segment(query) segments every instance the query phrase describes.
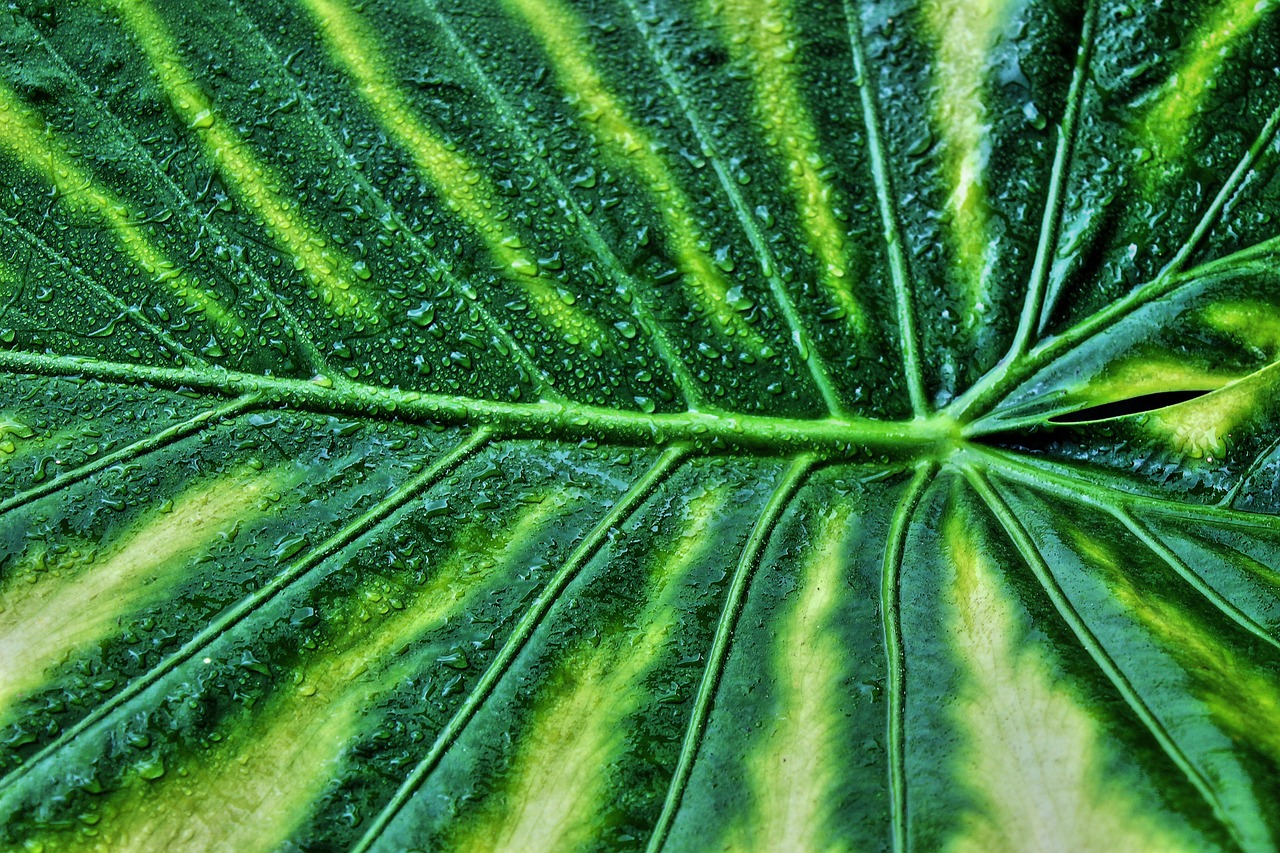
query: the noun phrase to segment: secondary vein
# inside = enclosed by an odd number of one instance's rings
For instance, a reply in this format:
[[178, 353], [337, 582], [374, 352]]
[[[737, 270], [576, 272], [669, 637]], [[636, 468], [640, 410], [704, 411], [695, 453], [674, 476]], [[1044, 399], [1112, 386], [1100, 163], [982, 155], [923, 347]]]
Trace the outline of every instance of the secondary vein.
[[623, 523], [686, 459], [689, 451], [687, 447], [678, 446], [669, 449], [658, 458], [650, 468], [614, 505], [578, 545], [524, 614], [487, 669], [437, 736], [430, 749], [407, 776], [353, 848], [352, 853], [366, 853], [377, 841], [423, 783], [477, 712], [569, 584], [596, 554], [614, 529]]
[[689, 780], [728, 654], [732, 636], [752, 578], [779, 518], [803, 483], [815, 461], [812, 456], [802, 456], [794, 461], [786, 471], [762, 510], [735, 570], [716, 628], [703, 676], [696, 694], [678, 760], [660, 813], [647, 845], [647, 853], [658, 853], [665, 843]]
[[67, 729], [56, 739], [0, 780], [0, 792], [8, 792], [15, 783], [35, 767], [57, 755], [63, 748], [150, 687], [264, 605], [282, 591], [342, 550], [379, 527], [399, 509], [453, 471], [491, 441], [493, 433], [481, 427], [386, 497], [356, 517], [314, 548], [306, 552], [259, 589], [229, 607], [183, 645]]
[[855, 84], [859, 91], [868, 141], [868, 152], [895, 294], [895, 304], [907, 383], [913, 410], [918, 417], [924, 416], [929, 410], [923, 382], [923, 373], [916, 322], [913, 287], [909, 279], [906, 256], [887, 163], [884, 152], [877, 105], [873, 93], [857, 11], [852, 0], [843, 0], [854, 64]]

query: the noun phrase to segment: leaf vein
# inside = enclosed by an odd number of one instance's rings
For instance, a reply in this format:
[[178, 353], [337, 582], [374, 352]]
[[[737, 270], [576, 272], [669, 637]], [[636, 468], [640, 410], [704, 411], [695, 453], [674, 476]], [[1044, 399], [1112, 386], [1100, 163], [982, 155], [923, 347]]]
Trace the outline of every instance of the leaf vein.
[[919, 466], [893, 515], [882, 569], [880, 606], [887, 667], [888, 695], [886, 728], [890, 801], [889, 806], [893, 853], [901, 853], [907, 849], [908, 828], [905, 719], [906, 667], [901, 620], [900, 593], [901, 574], [910, 522], [936, 469], [935, 465], [928, 463]]
[[218, 408], [206, 410], [184, 421], [61, 474], [54, 478], [0, 500], [0, 515], [66, 488], [112, 466], [139, 459], [224, 421], [238, 416], [252, 410], [262, 402], [262, 395], [249, 392]]
[[181, 647], [90, 712], [24, 763], [0, 780], [0, 797], [33, 768], [55, 757], [61, 749], [155, 684], [185, 661], [191, 658], [232, 627], [260, 609], [267, 602], [330, 558], [376, 529], [407, 503], [443, 478], [490, 442], [492, 433], [486, 428], [480, 428], [404, 484], [295, 561], [260, 588], [220, 614]]
[[1157, 741], [1167, 756], [1183, 773], [1205, 801], [1218, 821], [1241, 848], [1245, 847], [1201, 770], [1193, 764], [1089, 628], [1056, 581], [1050, 568], [1029, 534], [1002, 498], [976, 468], [966, 465], [962, 470], [969, 483], [998, 521], [1009, 539], [1027, 564], [1059, 615], [1097, 666], [1112, 684], [1125, 702]]
[[660, 813], [646, 847], [647, 853], [657, 853], [665, 843], [690, 778], [730, 647], [733, 634], [752, 579], [777, 522], [812, 469], [815, 459], [812, 455], [803, 455], [792, 462], [762, 509], [736, 568], [717, 624], [701, 682], [694, 700], [678, 760]]
[[778, 265], [754, 221], [744, 198], [730, 175], [724, 160], [698, 112], [684, 92], [676, 71], [657, 43], [634, 0], [624, 0], [631, 18], [662, 80], [674, 98], [716, 174], [719, 183], [744, 233], [757, 256], [757, 261], [765, 275], [770, 290], [782, 313], [793, 340], [822, 396], [830, 414], [840, 416], [844, 408], [832, 378], [830, 366], [819, 356], [790, 293], [776, 272]]
[[914, 300], [914, 289], [909, 277], [908, 263], [902, 238], [900, 221], [884, 150], [878, 108], [873, 92], [858, 15], [853, 0], [842, 0], [854, 64], [854, 83], [859, 92], [868, 142], [868, 153], [894, 289], [897, 324], [903, 352], [905, 374], [913, 410], [918, 417], [930, 411], [924, 385]]
[[537, 152], [530, 135], [518, 119], [513, 108], [483, 67], [473, 51], [462, 41], [452, 23], [440, 10], [435, 0], [422, 0], [452, 47], [464, 61], [493, 105], [496, 112], [528, 156], [528, 162], [536, 165], [543, 177], [572, 214], [572, 218], [590, 249], [614, 278], [614, 283], [620, 294], [632, 307], [633, 316], [649, 336], [658, 354], [685, 398], [686, 404], [694, 408], [707, 408], [702, 393], [687, 364], [671, 341], [666, 329], [654, 313], [651, 301], [657, 297], [651, 288], [644, 287], [628, 273], [591, 218], [585, 214], [574, 195], [559, 176]]
[[688, 448], [680, 446], [667, 449], [651, 467], [618, 501], [593, 528], [569, 556], [526, 611], [508, 638], [458, 709], [438, 734], [429, 751], [415, 766], [385, 805], [353, 848], [352, 853], [366, 853], [382, 835], [438, 764], [445, 753], [458, 738], [540, 625], [563, 591], [595, 555], [613, 530], [624, 522], [688, 457]]

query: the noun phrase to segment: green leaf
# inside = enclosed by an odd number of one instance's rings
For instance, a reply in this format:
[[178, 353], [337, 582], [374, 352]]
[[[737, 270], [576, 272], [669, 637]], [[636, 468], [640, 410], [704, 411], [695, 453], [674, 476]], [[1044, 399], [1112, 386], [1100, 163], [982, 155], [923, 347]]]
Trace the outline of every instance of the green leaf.
[[0, 840], [4, 850], [1211, 850], [1268, 851], [1280, 848], [1280, 260], [1279, 14], [1270, 0], [871, 2], [608, 0], [19, 1], [0, 13]]

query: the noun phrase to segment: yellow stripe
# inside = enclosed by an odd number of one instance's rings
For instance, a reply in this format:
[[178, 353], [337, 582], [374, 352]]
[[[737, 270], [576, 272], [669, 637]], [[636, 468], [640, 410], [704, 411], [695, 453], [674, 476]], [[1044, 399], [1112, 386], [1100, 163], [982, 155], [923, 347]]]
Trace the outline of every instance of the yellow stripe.
[[1227, 0], [1217, 6], [1208, 18], [1185, 43], [1189, 50], [1141, 121], [1140, 129], [1153, 143], [1157, 157], [1166, 162], [1177, 160], [1183, 153], [1194, 120], [1211, 94], [1218, 73], [1237, 41], [1246, 36], [1275, 4], [1272, 0]]
[[948, 708], [967, 741], [950, 768], [976, 804], [952, 822], [957, 829], [946, 849], [950, 853], [1108, 853], [1112, 851], [1191, 851], [1198, 848], [1172, 824], [1165, 823], [1131, 792], [1135, 779], [1115, 768], [1106, 736], [1091, 713], [1079, 704], [1036, 643], [1047, 642], [1026, 633], [1030, 626], [1020, 625], [1001, 579], [1008, 572], [991, 561], [988, 550], [973, 534], [974, 520], [953, 509], [944, 523], [944, 541], [954, 572], [947, 629], [965, 680]]
[[795, 77], [797, 37], [791, 25], [792, 11], [784, 0], [724, 0], [723, 18], [730, 47], [752, 74], [755, 93], [755, 109], [770, 148], [781, 155], [807, 243], [822, 265], [821, 281], [828, 295], [857, 333], [866, 332], [866, 316], [851, 288], [847, 274], [853, 267], [846, 238], [847, 227], [836, 214], [835, 191], [821, 175], [827, 166], [812, 119]]
[[358, 279], [351, 261], [306, 221], [296, 201], [285, 199], [279, 178], [259, 159], [231, 126], [221, 118], [183, 63], [177, 44], [155, 11], [141, 0], [108, 0], [137, 38], [174, 111], [200, 139], [205, 151], [241, 201], [252, 209], [266, 227], [277, 247], [292, 257], [295, 268], [305, 273], [325, 305], [338, 316], [353, 314], [374, 324], [379, 321], [357, 287]]
[[1239, 372], [1232, 373], [1207, 370], [1184, 358], [1180, 359], [1157, 354], [1153, 355], [1140, 354], [1120, 359], [1104, 368], [1102, 373], [1092, 376], [1079, 376], [1077, 381], [1061, 399], [1062, 405], [1089, 406], [1104, 404], [1147, 394], [1170, 391], [1212, 390], [1223, 387], [1247, 375]]
[[0, 716], [4, 715], [16, 700], [44, 683], [49, 669], [73, 653], [118, 631], [120, 618], [163, 597], [185, 574], [181, 571], [193, 557], [207, 550], [227, 528], [263, 514], [267, 495], [288, 489], [291, 475], [280, 469], [265, 474], [247, 468], [190, 488], [174, 499], [169, 512], [156, 512], [102, 554], [89, 547], [81, 548], [77, 558], [35, 550], [26, 558], [26, 566], [8, 574], [1, 589], [4, 607], [0, 611], [0, 660], [7, 662], [0, 670]]
[[1009, 0], [931, 0], [923, 11], [936, 45], [934, 79], [937, 91], [934, 107], [934, 122], [942, 138], [943, 169], [952, 191], [947, 203], [950, 216], [950, 239], [965, 282], [969, 322], [977, 320], [976, 310], [985, 297], [989, 213], [984, 184], [987, 155], [986, 110], [983, 97], [991, 50], [1009, 13]]
[[729, 849], [764, 853], [785, 850], [797, 853], [837, 853], [853, 848], [830, 823], [836, 789], [844, 770], [837, 741], [841, 727], [847, 723], [848, 703], [855, 701], [846, 684], [846, 652], [833, 628], [839, 609], [848, 602], [845, 578], [849, 569], [848, 541], [851, 510], [847, 505], [828, 513], [813, 536], [814, 544], [805, 562], [800, 588], [793, 602], [783, 607], [776, 629], [773, 662], [778, 688], [776, 717], [747, 759], [751, 796], [750, 810], [730, 834]]
[[640, 600], [648, 602], [636, 619], [610, 629], [598, 643], [583, 641], [565, 654], [544, 686], [527, 729], [521, 735], [512, 764], [503, 777], [501, 793], [488, 799], [450, 842], [449, 849], [468, 852], [518, 850], [524, 853], [553, 853], [577, 849], [598, 835], [611, 801], [609, 794], [610, 770], [627, 746], [624, 724], [648, 696], [641, 683], [677, 629], [681, 616], [674, 603], [683, 588], [680, 580], [715, 541], [709, 533], [727, 498], [722, 490], [704, 494], [692, 500], [685, 514], [687, 522], [675, 546], [652, 567], [648, 585]]
[[526, 293], [535, 311], [546, 323], [560, 332], [570, 343], [601, 346], [608, 336], [597, 319], [574, 307], [541, 270], [516, 231], [504, 221], [510, 215], [489, 176], [418, 119], [389, 72], [375, 40], [355, 11], [334, 0], [303, 0], [316, 22], [331, 55], [349, 71], [359, 92], [384, 130], [412, 157], [419, 170], [429, 178], [449, 208], [483, 239], [492, 257]]
[[1206, 705], [1215, 722], [1224, 729], [1234, 743], [1246, 745], [1263, 753], [1273, 761], [1280, 761], [1280, 684], [1273, 669], [1238, 652], [1220, 639], [1220, 632], [1180, 604], [1165, 597], [1153, 589], [1139, 589], [1129, 580], [1133, 571], [1132, 560], [1123, 558], [1109, 546], [1092, 538], [1084, 530], [1070, 530], [1076, 548], [1094, 564], [1106, 570], [1106, 580], [1113, 595], [1159, 642], [1184, 668], [1192, 683], [1191, 689]]
[[[106, 816], [94, 826], [94, 843], [111, 850], [217, 850], [256, 853], [278, 850], [311, 814], [311, 806], [340, 771], [343, 750], [371, 726], [368, 707], [374, 695], [421, 671], [425, 662], [421, 656], [399, 651], [466, 610], [487, 587], [511, 575], [542, 537], [547, 522], [564, 509], [568, 496], [552, 495], [525, 508], [504, 527], [488, 523], [464, 529], [451, 543], [446, 556], [423, 587], [404, 591], [386, 580], [371, 580], [349, 599], [351, 608], [340, 614], [325, 614], [338, 629], [295, 677], [295, 684], [282, 686], [262, 705], [227, 727], [220, 742], [193, 760], [180, 761], [155, 780], [140, 776], [111, 796], [103, 810]], [[57, 838], [56, 849], [64, 849], [65, 838]], [[155, 765], [144, 765], [155, 775]]]
[[0, 149], [6, 150], [26, 167], [51, 183], [56, 188], [60, 201], [77, 214], [95, 218], [104, 223], [133, 261], [152, 281], [161, 284], [186, 306], [205, 315], [219, 333], [236, 338], [246, 337], [246, 331], [230, 308], [223, 305], [213, 291], [201, 288], [150, 241], [123, 201], [106, 189], [96, 185], [89, 174], [81, 170], [47, 129], [44, 121], [4, 84], [0, 82]]
[[1273, 361], [1280, 358], [1280, 310], [1274, 305], [1268, 303], [1247, 301], [1218, 301], [1206, 306], [1198, 312], [1201, 318], [1208, 326], [1231, 335], [1254, 349], [1261, 351], [1263, 356]]
[[656, 201], [667, 232], [665, 238], [695, 302], [722, 333], [742, 339], [743, 346], [760, 354], [768, 345], [733, 306], [728, 294], [733, 285], [710, 254], [710, 244], [698, 222], [695, 204], [681, 188], [656, 145], [628, 114], [622, 102], [612, 93], [590, 60], [591, 52], [581, 19], [559, 0], [503, 0], [521, 18], [541, 44], [564, 91], [576, 105], [588, 131], [612, 154], [617, 164], [640, 178]]

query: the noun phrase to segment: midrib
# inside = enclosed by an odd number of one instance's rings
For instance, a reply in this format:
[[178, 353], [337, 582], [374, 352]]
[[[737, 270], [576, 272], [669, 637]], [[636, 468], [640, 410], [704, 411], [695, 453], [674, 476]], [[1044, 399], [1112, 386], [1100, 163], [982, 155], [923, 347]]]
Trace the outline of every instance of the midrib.
[[592, 439], [613, 443], [648, 446], [687, 443], [704, 450], [747, 450], [785, 456], [812, 451], [830, 457], [857, 459], [888, 454], [917, 458], [946, 456], [959, 442], [959, 429], [951, 418], [937, 417], [898, 421], [849, 418], [804, 419], [695, 411], [655, 415], [582, 404], [545, 401], [515, 403], [377, 387], [335, 377], [325, 382], [274, 377], [228, 370], [214, 366], [170, 368], [9, 351], [0, 353], [0, 369], [22, 374], [86, 377], [113, 383], [191, 390], [231, 397], [253, 394], [262, 396], [264, 406], [278, 405], [299, 411], [366, 416], [420, 423], [488, 425], [497, 437]]

